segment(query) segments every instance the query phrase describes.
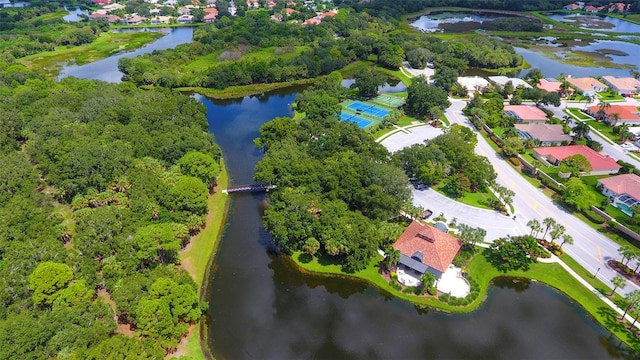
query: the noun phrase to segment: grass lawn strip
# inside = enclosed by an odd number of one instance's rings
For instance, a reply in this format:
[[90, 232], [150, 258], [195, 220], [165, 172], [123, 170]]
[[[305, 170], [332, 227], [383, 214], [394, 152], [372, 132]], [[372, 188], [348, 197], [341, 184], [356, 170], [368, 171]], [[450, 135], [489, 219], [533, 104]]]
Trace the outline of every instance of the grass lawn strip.
[[[537, 280], [559, 290], [577, 302], [599, 322], [627, 344], [636, 350], [640, 350], [640, 340], [625, 328], [625, 324], [616, 320], [618, 314], [598, 297], [567, 272], [559, 263], [534, 263], [528, 271], [511, 271], [504, 273], [499, 271], [489, 263], [483, 254], [476, 254], [467, 267], [468, 274], [480, 285], [480, 296], [467, 306], [454, 306], [444, 303], [432, 296], [417, 296], [400, 292], [393, 289], [379, 273], [379, 257], [374, 258], [364, 270], [351, 274], [343, 272], [338, 264], [326, 256], [309, 260], [307, 255], [302, 253], [296, 253], [290, 258], [296, 266], [304, 271], [334, 276], [355, 278], [369, 282], [383, 292], [419, 305], [428, 306], [440, 310], [450, 312], [467, 312], [477, 309], [486, 298], [489, 285], [493, 279], [501, 277], [510, 277]], [[594, 287], [609, 291], [604, 284], [595, 282]]]
[[[199, 234], [192, 238], [188, 247], [185, 251], [180, 254], [180, 260], [182, 265], [194, 279], [200, 291], [200, 296], [203, 297], [203, 290], [204, 277], [209, 263], [215, 256], [219, 243], [220, 235], [226, 220], [226, 215], [228, 207], [228, 196], [219, 190], [208, 197], [208, 214], [205, 228]], [[187, 339], [182, 350], [183, 354], [194, 360], [204, 360], [205, 357], [202, 351], [200, 331], [201, 327], [199, 323], [194, 326], [193, 331]], [[221, 172], [218, 178], [218, 189], [224, 189], [228, 187], [228, 176], [223, 160], [221, 163]]]

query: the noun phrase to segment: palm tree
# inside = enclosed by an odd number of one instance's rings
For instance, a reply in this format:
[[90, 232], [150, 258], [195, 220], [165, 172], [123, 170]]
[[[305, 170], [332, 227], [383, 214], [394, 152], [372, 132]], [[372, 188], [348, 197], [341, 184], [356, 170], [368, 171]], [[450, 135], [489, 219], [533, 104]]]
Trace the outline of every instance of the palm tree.
[[624, 262], [624, 261], [626, 257], [627, 261], [625, 264], [633, 257], [635, 256], [636, 250], [632, 246], [628, 245], [623, 245], [618, 249], [618, 253], [622, 256], [621, 263]]
[[565, 243], [569, 245], [573, 245], [574, 241], [573, 237], [571, 235], [565, 234], [562, 237], [562, 243], [560, 244], [560, 248], [562, 248], [562, 247]]
[[401, 255], [399, 250], [393, 249], [387, 253], [387, 258], [386, 256], [385, 263], [388, 270], [389, 270], [393, 267], [397, 266], [398, 263], [400, 259]]
[[551, 242], [553, 243], [558, 239], [565, 233], [566, 229], [562, 224], [554, 224], [553, 228], [550, 233], [551, 238]]
[[579, 140], [588, 135], [590, 131], [590, 127], [589, 126], [586, 122], [580, 121], [572, 129], [575, 135], [575, 140]]
[[526, 225], [531, 228], [531, 231], [530, 235], [536, 234], [535, 237], [537, 237], [537, 235], [542, 229], [542, 227], [540, 223], [537, 219], [532, 219], [528, 221]]
[[630, 72], [632, 76], [636, 79], [640, 79], [640, 71], [634, 70], [633, 70]]
[[614, 293], [617, 288], [619, 288], [623, 289], [627, 285], [627, 281], [623, 277], [617, 276], [616, 276], [612, 279], [613, 289], [609, 296], [613, 296]]
[[547, 234], [551, 227], [558, 223], [553, 219], [554, 218], [548, 217], [544, 219], [543, 218], [543, 223], [545, 226], [545, 232], [543, 236], [543, 240], [545, 238]]
[[571, 117], [567, 116], [569, 115], [564, 115], [562, 118], [564, 126], [568, 126], [571, 121]]
[[610, 121], [610, 125], [615, 127], [620, 119], [620, 115], [617, 113], [612, 113], [607, 115]]
[[637, 306], [640, 302], [640, 290], [634, 290], [634, 291], [627, 293], [624, 298], [628, 305], [626, 307], [624, 312], [620, 318], [619, 319], [619, 320], [623, 320], [628, 311], [632, 308]]
[[588, 105], [592, 103], [594, 100], [595, 96], [584, 96], [585, 104], [584, 108], [586, 109]]

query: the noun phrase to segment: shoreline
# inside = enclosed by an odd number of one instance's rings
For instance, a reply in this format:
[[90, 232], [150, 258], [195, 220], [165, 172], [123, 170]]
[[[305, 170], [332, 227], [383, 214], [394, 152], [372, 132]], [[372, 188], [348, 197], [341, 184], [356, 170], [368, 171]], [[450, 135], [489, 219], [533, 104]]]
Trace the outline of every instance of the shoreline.
[[[434, 296], [419, 296], [407, 294], [393, 289], [385, 279], [378, 273], [376, 256], [364, 270], [352, 274], [343, 272], [338, 264], [320, 265], [317, 257], [304, 264], [299, 258], [302, 252], [298, 252], [291, 255], [283, 254], [287, 259], [287, 263], [295, 270], [307, 274], [324, 277], [338, 277], [365, 283], [373, 287], [381, 294], [409, 302], [416, 307], [427, 308], [446, 313], [469, 313], [477, 310], [487, 299], [488, 291], [495, 279], [506, 278], [540, 282], [567, 296], [570, 300], [578, 304], [592, 319], [633, 350], [640, 351], [640, 347], [637, 338], [633, 333], [626, 330], [626, 322], [615, 321], [619, 314], [604, 303], [602, 299], [582, 285], [558, 263], [550, 263], [540, 262], [534, 263], [529, 271], [511, 271], [503, 273], [492, 267], [480, 252], [476, 254], [469, 264], [471, 274], [480, 287], [479, 294], [469, 305], [461, 306], [454, 306], [443, 302]], [[597, 288], [601, 291], [606, 289], [611, 291], [603, 284]], [[617, 302], [615, 297], [610, 300]]]
[[[192, 238], [188, 246], [180, 255], [181, 266], [195, 281], [199, 289], [199, 296], [201, 300], [205, 300], [208, 281], [208, 275], [213, 267], [225, 225], [230, 203], [228, 194], [221, 193], [220, 189], [228, 188], [229, 179], [225, 162], [221, 159], [221, 170], [215, 192], [208, 197], [208, 211], [206, 224], [202, 231]], [[181, 356], [187, 356], [196, 360], [213, 358], [205, 341], [206, 327], [204, 322], [202, 318], [196, 323], [192, 325], [193, 329], [186, 337], [182, 339], [176, 352], [170, 354], [165, 358], [173, 358]]]

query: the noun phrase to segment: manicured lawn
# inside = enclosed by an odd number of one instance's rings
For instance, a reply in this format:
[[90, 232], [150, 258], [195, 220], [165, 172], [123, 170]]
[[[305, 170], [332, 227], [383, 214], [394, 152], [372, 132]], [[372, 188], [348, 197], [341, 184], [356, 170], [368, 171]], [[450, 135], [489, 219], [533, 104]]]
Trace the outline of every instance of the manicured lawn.
[[584, 120], [591, 120], [591, 118], [587, 115], [583, 113], [580, 109], [574, 108], [569, 108], [564, 111], [574, 115], [579, 119]]
[[613, 134], [613, 127], [609, 126], [606, 124], [602, 122], [593, 120], [586, 122], [592, 127], [604, 135], [609, 139], [611, 143], [618, 143], [619, 139], [618, 135]]
[[617, 100], [621, 101], [625, 99], [620, 95], [621, 94], [615, 93], [613, 94], [607, 91], [605, 92], [599, 92], [598, 95], [600, 98], [600, 100], [607, 100], [605, 101]]
[[[485, 209], [494, 210], [489, 205], [492, 200], [496, 199], [492, 193], [488, 192], [466, 192], [461, 198], [453, 199], [455, 200], [471, 206]], [[444, 187], [444, 183], [436, 187], [433, 187], [433, 189], [446, 196], [442, 189]]]

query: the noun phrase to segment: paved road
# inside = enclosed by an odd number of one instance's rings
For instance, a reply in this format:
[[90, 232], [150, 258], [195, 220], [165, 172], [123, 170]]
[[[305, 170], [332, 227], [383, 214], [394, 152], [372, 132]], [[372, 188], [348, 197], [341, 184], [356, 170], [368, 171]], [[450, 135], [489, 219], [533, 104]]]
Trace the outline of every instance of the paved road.
[[[536, 219], [540, 221], [547, 217], [551, 217], [566, 227], [566, 232], [574, 238], [574, 245], [565, 246], [565, 251], [588, 270], [594, 273], [598, 272], [598, 278], [611, 285], [610, 281], [617, 273], [606, 266], [606, 261], [611, 258], [619, 258], [617, 250], [619, 246], [607, 237], [596, 231], [579, 219], [567, 212], [530, 183], [497, 154], [482, 137], [478, 136], [477, 153], [487, 157], [493, 165], [498, 176], [498, 181], [515, 192], [514, 201], [515, 212], [517, 216], [514, 228], [514, 234], [522, 234], [522, 229], [530, 219]], [[469, 122], [460, 110], [466, 105], [462, 100], [452, 100], [452, 107], [445, 112], [449, 120], [453, 123], [457, 123], [469, 126]], [[619, 292], [624, 293], [639, 288], [630, 282], [626, 289], [620, 289]]]
[[[487, 157], [493, 165], [498, 176], [497, 182], [513, 190], [515, 194], [513, 203], [516, 216], [515, 220], [501, 215], [496, 212], [473, 208], [443, 197], [433, 191], [413, 191], [416, 204], [432, 210], [436, 217], [441, 211], [449, 221], [455, 216], [459, 223], [466, 223], [472, 226], [480, 226], [486, 229], [488, 233], [487, 240], [493, 240], [504, 235], [522, 235], [531, 232], [525, 224], [532, 219], [541, 220], [550, 216], [567, 228], [566, 232], [574, 238], [574, 245], [565, 245], [564, 250], [589, 271], [596, 274], [598, 278], [611, 286], [610, 280], [617, 274], [606, 266], [606, 261], [611, 258], [619, 258], [617, 251], [618, 245], [569, 213], [550, 199], [524, 178], [493, 150], [483, 137], [478, 136], [477, 153]], [[473, 127], [461, 111], [466, 103], [461, 100], [450, 99], [452, 106], [444, 113], [451, 122]], [[399, 132], [382, 142], [387, 146], [397, 148], [401, 144], [416, 143], [415, 134], [409, 142], [406, 138], [408, 134]], [[623, 294], [639, 288], [630, 282], [626, 288], [616, 290]]]

